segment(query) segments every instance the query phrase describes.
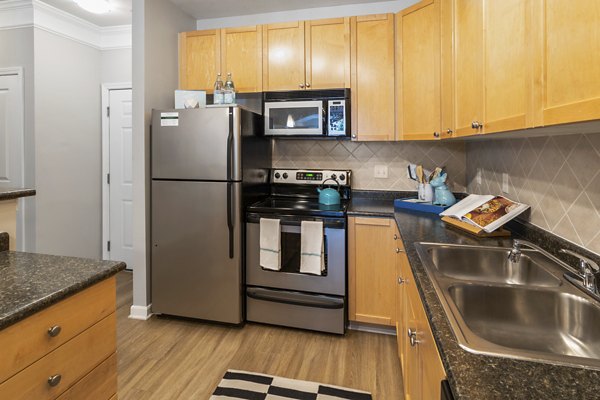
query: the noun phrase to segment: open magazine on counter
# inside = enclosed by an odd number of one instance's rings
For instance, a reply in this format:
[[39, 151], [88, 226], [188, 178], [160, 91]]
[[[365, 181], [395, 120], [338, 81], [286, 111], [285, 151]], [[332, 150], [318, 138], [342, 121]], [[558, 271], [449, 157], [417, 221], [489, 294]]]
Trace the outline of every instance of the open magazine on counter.
[[501, 196], [487, 195], [470, 195], [465, 198], [451, 207], [441, 213], [440, 216], [448, 216], [470, 224], [484, 230], [485, 232], [490, 233], [502, 226], [529, 208], [529, 205], [518, 203]]

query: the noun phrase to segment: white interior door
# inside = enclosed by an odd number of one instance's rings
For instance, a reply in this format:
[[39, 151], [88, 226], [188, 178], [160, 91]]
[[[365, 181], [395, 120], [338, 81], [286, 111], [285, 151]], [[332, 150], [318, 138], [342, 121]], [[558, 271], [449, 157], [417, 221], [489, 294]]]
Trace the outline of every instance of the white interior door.
[[[22, 72], [20, 68], [0, 69], [0, 188], [22, 188], [24, 184], [24, 169], [23, 165], [24, 157], [23, 139], [24, 135], [24, 112], [23, 91]], [[24, 212], [22, 198], [19, 202], [17, 214], [17, 227], [16, 250], [24, 250]]]
[[130, 88], [125, 90], [109, 90], [109, 101], [110, 112], [109, 121], [109, 230], [109, 239], [110, 247], [108, 252], [110, 260], [126, 261], [128, 270], [133, 268], [133, 235], [132, 166], [132, 92]]

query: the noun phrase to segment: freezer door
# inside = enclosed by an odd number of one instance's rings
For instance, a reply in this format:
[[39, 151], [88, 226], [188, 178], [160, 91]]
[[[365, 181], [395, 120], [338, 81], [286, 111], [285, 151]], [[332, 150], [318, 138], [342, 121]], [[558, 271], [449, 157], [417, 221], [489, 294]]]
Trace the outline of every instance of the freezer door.
[[238, 181], [242, 180], [241, 167], [241, 160], [240, 109], [236, 107], [221, 107], [183, 110], [153, 110], [151, 139], [152, 145], [152, 179], [163, 179], [202, 180], [225, 181]]
[[152, 298], [153, 312], [236, 324], [242, 322], [242, 216], [240, 211], [241, 183], [174, 181], [152, 181]]

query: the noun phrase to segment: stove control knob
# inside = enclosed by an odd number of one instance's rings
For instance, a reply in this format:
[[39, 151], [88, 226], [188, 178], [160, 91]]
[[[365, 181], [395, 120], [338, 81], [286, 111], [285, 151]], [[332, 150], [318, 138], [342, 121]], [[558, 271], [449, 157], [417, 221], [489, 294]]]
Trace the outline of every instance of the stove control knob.
[[337, 179], [337, 175], [336, 174], [332, 174], [330, 178], [336, 180]]
[[281, 177], [280, 173], [276, 172], [274, 175], [275, 178], [278, 179]]
[[345, 175], [343, 174], [342, 173], [339, 177], [340, 180], [343, 181], [345, 180]]
[[283, 173], [283, 179], [287, 179], [288, 178], [288, 174], [287, 173]]

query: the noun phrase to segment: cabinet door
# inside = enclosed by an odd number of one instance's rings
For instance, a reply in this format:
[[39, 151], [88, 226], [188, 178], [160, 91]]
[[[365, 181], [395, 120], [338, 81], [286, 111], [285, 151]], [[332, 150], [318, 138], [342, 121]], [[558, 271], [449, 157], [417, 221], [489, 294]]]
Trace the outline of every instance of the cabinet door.
[[223, 76], [231, 72], [237, 92], [258, 92], [262, 91], [262, 26], [252, 26], [248, 27], [221, 29], [221, 62]]
[[536, 125], [548, 125], [596, 119], [600, 118], [600, 0], [573, 1], [561, 0], [543, 0], [535, 3], [536, 29], [539, 33], [537, 40], [540, 49], [537, 53], [542, 65], [537, 65], [538, 77], [536, 81]]
[[395, 139], [394, 46], [394, 14], [381, 14], [375, 15], [351, 17], [351, 77], [352, 139], [364, 141], [389, 141]]
[[396, 59], [397, 107], [396, 118], [397, 138], [407, 140], [431, 140], [440, 138], [441, 127], [440, 72], [440, 14], [438, 1], [430, 0], [425, 0], [396, 14]]
[[179, 34], [179, 88], [185, 90], [203, 90], [212, 93], [217, 74], [221, 72], [220, 57], [220, 34], [218, 30], [208, 30], [204, 31], [183, 32]]
[[419, 332], [420, 330], [417, 306], [419, 306], [420, 299], [419, 299], [412, 273], [408, 271], [405, 286], [405, 303], [404, 312], [405, 330], [403, 333], [405, 337], [404, 348], [405, 356], [404, 387], [406, 400], [418, 400], [422, 399], [421, 392], [422, 385], [421, 380], [423, 366], [420, 357], [420, 349], [417, 343], [411, 343], [409, 331], [417, 335], [414, 340], [419, 340]]
[[265, 91], [290, 90], [302, 90], [305, 86], [304, 34], [304, 22], [299, 21], [295, 22], [271, 24], [263, 26], [263, 86]]
[[453, 57], [454, 73], [454, 111], [455, 133], [458, 137], [480, 133], [479, 129], [472, 128], [472, 122], [483, 124], [483, 29], [483, 1], [471, 1], [453, 0], [454, 14], [453, 28], [455, 48]]
[[531, 33], [531, 0], [506, 0], [500, 1], [486, 0], [484, 4], [485, 15], [484, 24], [484, 44], [485, 48], [484, 71], [485, 84], [484, 107], [485, 111], [483, 133], [523, 129], [533, 126], [533, 98], [532, 94], [533, 78], [532, 69], [533, 57]]
[[305, 21], [306, 75], [306, 87], [312, 89], [345, 88], [350, 86], [350, 18], [338, 18], [332, 19]]
[[395, 305], [396, 281], [394, 241], [395, 222], [391, 219], [385, 218], [369, 218], [355, 217], [349, 219], [349, 286], [350, 320], [383, 325], [395, 326]]

